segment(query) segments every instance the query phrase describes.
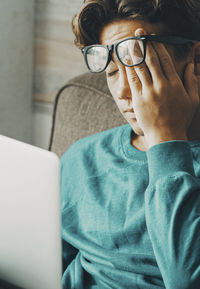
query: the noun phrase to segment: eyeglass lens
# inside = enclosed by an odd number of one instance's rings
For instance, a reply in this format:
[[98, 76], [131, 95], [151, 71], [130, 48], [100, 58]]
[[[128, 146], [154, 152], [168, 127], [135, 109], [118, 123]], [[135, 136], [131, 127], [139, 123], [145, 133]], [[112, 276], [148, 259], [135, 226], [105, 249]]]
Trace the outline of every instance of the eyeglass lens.
[[142, 62], [144, 57], [144, 49], [143, 44], [141, 40], [130, 39], [122, 42], [117, 46], [117, 53], [121, 62], [125, 65], [136, 65]]
[[[125, 41], [119, 43], [116, 48], [117, 55], [121, 62], [126, 66], [130, 66], [137, 65], [143, 61], [144, 57], [144, 46], [142, 41], [140, 40], [133, 39], [129, 39], [127, 40], [123, 40]], [[101, 46], [93, 46], [87, 50], [86, 57], [88, 65], [91, 71], [96, 72], [100, 72], [104, 70], [106, 66], [108, 60], [109, 54], [108, 50], [105, 47]]]
[[87, 56], [87, 62], [89, 67], [91, 71], [98, 72], [104, 70], [107, 62], [108, 56], [108, 52], [106, 48], [104, 47], [98, 46], [94, 47], [96, 46], [89, 48], [87, 51], [86, 58]]

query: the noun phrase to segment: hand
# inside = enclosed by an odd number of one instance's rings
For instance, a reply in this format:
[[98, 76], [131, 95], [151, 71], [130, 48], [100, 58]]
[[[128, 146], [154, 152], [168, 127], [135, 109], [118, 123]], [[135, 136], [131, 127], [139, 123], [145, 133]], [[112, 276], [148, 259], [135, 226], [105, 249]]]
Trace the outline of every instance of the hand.
[[[132, 102], [134, 111], [139, 125], [143, 131], [147, 146], [150, 147], [161, 142], [172, 140], [187, 140], [187, 131], [196, 110], [199, 105], [198, 80], [194, 73], [194, 67], [192, 63], [189, 63], [186, 67], [184, 75], [184, 86], [174, 66], [174, 64], [168, 51], [162, 43], [154, 42], [147, 42], [147, 52], [145, 62], [136, 67], [126, 67], [126, 71], [132, 95]], [[136, 32], [137, 35], [146, 34], [144, 30], [138, 29]]]

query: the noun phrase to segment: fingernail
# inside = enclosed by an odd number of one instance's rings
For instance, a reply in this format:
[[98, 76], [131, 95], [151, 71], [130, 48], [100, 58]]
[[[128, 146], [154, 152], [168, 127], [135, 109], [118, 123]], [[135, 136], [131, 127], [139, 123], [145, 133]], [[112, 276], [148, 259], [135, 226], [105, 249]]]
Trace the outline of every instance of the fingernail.
[[138, 28], [135, 32], [135, 36], [139, 36], [140, 35], [145, 34], [145, 32], [142, 28]]

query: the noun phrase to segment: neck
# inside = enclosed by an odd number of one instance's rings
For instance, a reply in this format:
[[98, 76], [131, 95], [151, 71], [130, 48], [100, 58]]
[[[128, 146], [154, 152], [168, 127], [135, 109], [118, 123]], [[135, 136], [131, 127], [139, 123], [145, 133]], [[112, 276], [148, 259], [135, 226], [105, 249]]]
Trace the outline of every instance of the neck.
[[147, 151], [148, 149], [146, 145], [144, 136], [141, 136], [135, 135], [133, 131], [132, 132], [132, 141], [131, 139], [132, 146], [133, 146], [137, 149], [143, 151]]

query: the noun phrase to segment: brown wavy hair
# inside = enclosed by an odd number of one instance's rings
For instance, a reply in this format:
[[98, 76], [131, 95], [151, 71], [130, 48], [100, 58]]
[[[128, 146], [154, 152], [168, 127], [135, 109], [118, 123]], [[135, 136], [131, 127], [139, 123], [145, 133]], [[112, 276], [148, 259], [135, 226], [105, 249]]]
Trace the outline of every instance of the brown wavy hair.
[[[85, 0], [79, 12], [73, 17], [72, 24], [72, 28], [75, 35], [75, 40], [74, 42], [77, 47], [81, 48], [88, 45], [99, 43], [99, 35], [104, 25], [116, 19], [137, 19], [149, 22], [154, 24], [157, 23], [162, 23], [166, 27], [166, 31], [163, 31], [163, 34], [181, 36], [189, 39], [200, 40], [200, 0]], [[188, 45], [177, 45], [176, 47], [177, 57], [183, 57], [188, 53], [191, 46], [187, 44]]]

